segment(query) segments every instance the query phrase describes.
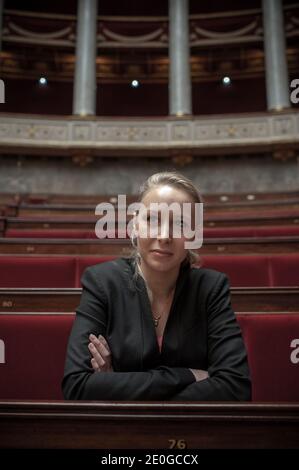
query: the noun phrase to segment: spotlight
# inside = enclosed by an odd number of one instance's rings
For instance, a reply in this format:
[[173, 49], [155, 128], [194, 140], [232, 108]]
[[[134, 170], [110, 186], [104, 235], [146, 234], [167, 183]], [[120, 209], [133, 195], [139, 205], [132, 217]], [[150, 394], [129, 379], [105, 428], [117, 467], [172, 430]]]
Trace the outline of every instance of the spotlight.
[[229, 85], [231, 84], [231, 80], [230, 77], [226, 76], [222, 78], [222, 83], [225, 85]]
[[132, 79], [131, 86], [131, 87], [135, 88], [139, 87], [139, 81], [135, 79], [133, 81]]
[[40, 77], [39, 80], [39, 84], [43, 86], [46, 86], [47, 84], [47, 79], [44, 77]]

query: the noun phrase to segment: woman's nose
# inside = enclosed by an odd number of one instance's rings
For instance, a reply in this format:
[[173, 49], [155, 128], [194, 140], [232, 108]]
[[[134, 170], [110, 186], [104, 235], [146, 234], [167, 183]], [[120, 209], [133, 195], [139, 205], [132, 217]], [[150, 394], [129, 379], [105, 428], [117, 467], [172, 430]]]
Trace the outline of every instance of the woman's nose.
[[162, 224], [159, 228], [159, 229], [158, 233], [157, 238], [161, 240], [168, 240], [172, 237], [170, 237], [169, 226], [168, 224]]

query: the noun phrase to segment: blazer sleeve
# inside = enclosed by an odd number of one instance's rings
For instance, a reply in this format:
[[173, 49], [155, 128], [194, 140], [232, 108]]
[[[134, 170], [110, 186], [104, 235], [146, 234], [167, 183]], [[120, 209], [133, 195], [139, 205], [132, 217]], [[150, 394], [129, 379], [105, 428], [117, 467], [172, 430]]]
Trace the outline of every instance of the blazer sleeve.
[[190, 370], [186, 368], [161, 366], [152, 370], [132, 372], [94, 372], [90, 362], [91, 357], [88, 347], [90, 333], [97, 335], [101, 334], [105, 336], [107, 322], [108, 302], [104, 291], [92, 272], [87, 268], [82, 277], [82, 295], [69, 339], [66, 356], [64, 376], [62, 382], [63, 398], [73, 400], [168, 400], [170, 396], [182, 390], [188, 385], [195, 381], [194, 376]]
[[251, 383], [247, 359], [247, 354], [243, 341], [241, 331], [231, 306], [229, 282], [227, 277], [224, 273], [220, 273], [215, 287], [212, 292], [208, 297], [207, 304], [208, 326], [208, 366], [209, 378], [189, 385], [183, 390], [171, 397], [172, 401], [188, 400], [193, 401], [246, 401], [251, 400]]

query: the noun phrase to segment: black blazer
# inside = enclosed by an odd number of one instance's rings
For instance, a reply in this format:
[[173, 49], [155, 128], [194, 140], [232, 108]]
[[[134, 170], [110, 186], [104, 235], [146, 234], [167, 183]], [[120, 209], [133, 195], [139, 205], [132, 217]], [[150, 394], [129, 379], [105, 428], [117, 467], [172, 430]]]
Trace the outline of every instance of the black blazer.
[[[251, 400], [251, 387], [246, 352], [239, 327], [230, 303], [229, 283], [225, 274], [212, 270], [181, 265], [174, 296], [164, 333], [161, 354], [158, 345], [148, 296], [144, 280], [140, 275], [134, 279], [134, 263], [132, 258], [120, 258], [95, 265], [86, 269], [81, 280], [83, 288], [80, 305], [77, 310], [68, 345], [62, 389], [65, 399], [102, 400]], [[90, 361], [91, 357], [88, 347], [90, 333], [101, 334], [106, 338], [112, 353], [113, 372], [93, 372]], [[189, 368], [208, 370], [210, 377], [197, 383]]]

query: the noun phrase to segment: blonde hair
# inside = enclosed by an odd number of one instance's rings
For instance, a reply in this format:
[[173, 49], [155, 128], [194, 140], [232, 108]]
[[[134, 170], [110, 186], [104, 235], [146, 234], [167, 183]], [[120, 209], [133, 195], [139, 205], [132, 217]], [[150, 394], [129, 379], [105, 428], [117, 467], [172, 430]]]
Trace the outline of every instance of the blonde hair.
[[[195, 203], [202, 203], [203, 201], [201, 196], [198, 190], [192, 182], [191, 180], [179, 173], [172, 171], [174, 172], [162, 172], [151, 175], [139, 188], [137, 201], [141, 203], [143, 199], [151, 190], [163, 185], [171, 186], [184, 191], [192, 198]], [[200, 257], [197, 253], [190, 249], [189, 249], [186, 257], [183, 263], [188, 264], [190, 268], [194, 265], [199, 265]], [[131, 242], [133, 246], [133, 250], [131, 254], [135, 261], [135, 265], [137, 268], [137, 264], [140, 257], [137, 246], [136, 239], [133, 230], [131, 237]]]

